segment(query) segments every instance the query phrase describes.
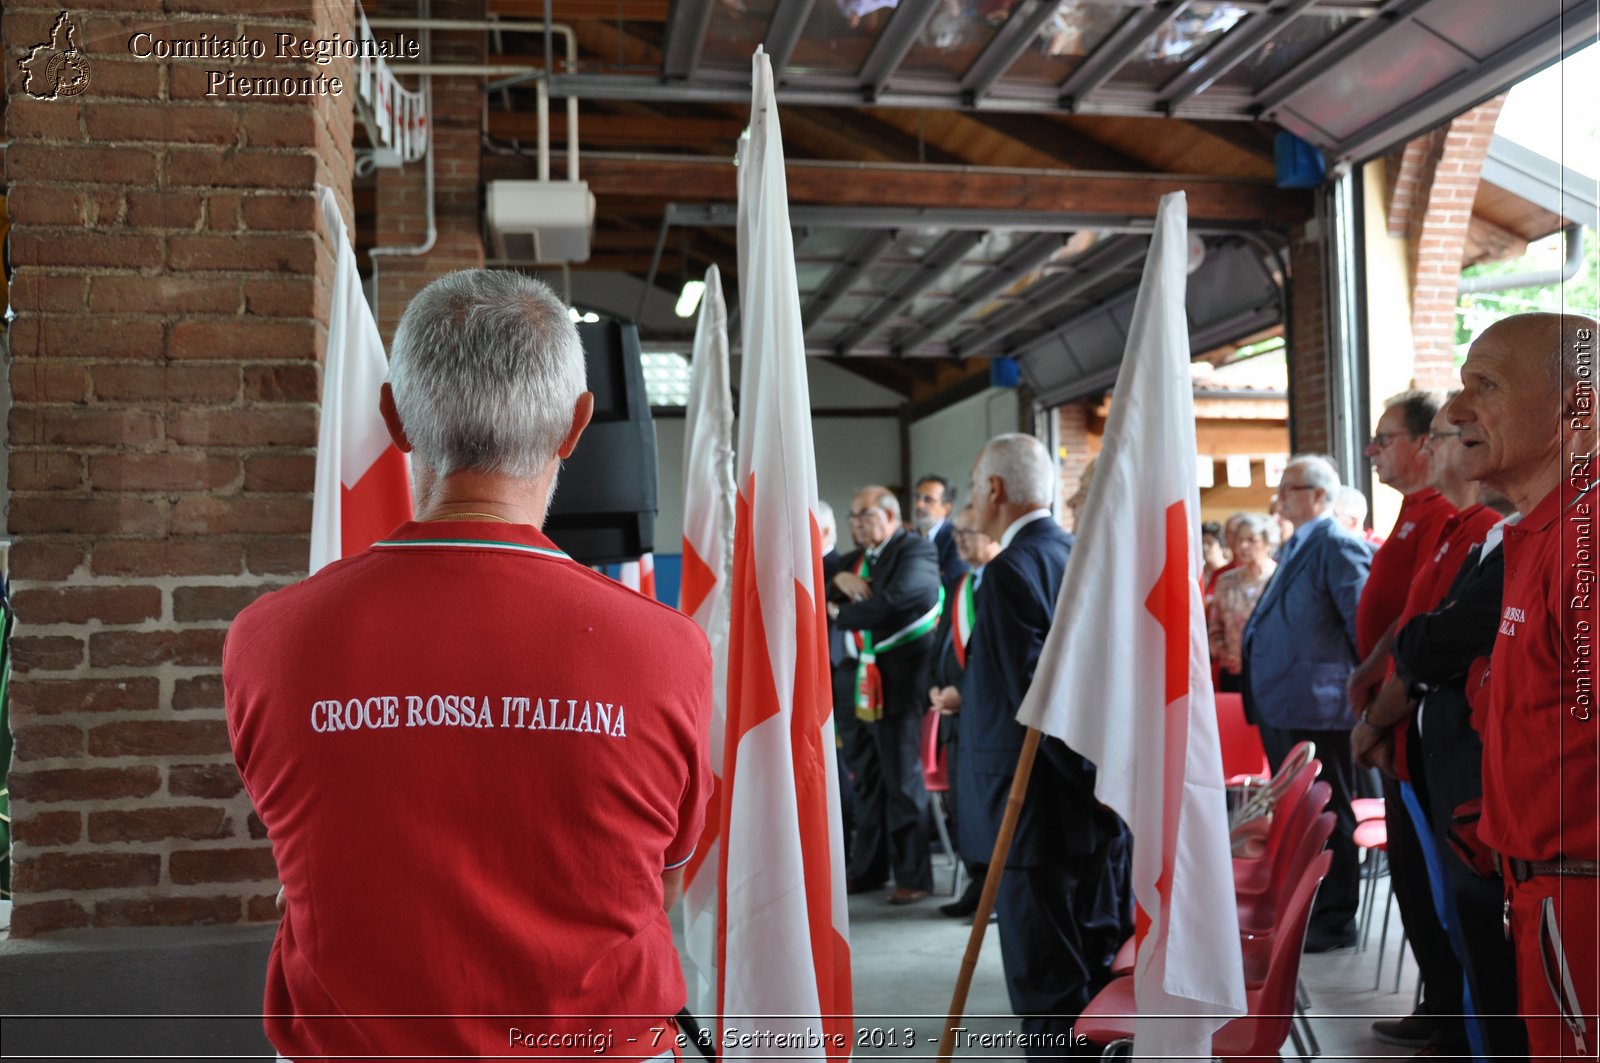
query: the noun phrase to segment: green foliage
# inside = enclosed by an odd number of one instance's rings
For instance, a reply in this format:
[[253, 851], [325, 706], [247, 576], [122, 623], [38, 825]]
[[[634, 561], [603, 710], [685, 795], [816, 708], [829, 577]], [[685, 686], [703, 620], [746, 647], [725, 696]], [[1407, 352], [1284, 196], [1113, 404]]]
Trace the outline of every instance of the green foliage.
[[[1464, 360], [1466, 348], [1475, 336], [1497, 320], [1513, 314], [1531, 311], [1575, 312], [1594, 316], [1600, 304], [1600, 235], [1591, 227], [1584, 230], [1584, 264], [1576, 276], [1562, 284], [1511, 289], [1503, 291], [1462, 294], [1458, 300], [1456, 336], [1458, 365]], [[1487, 263], [1464, 270], [1463, 277], [1501, 276], [1554, 268], [1562, 264], [1546, 254], [1531, 253], [1514, 260]]]

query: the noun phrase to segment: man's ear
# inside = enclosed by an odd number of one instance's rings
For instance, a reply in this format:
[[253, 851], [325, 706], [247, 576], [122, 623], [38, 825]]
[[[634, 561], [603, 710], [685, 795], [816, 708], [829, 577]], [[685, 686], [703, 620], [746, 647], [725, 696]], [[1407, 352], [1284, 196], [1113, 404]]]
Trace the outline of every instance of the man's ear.
[[386, 382], [381, 385], [380, 396], [380, 411], [392, 440], [401, 452], [410, 453], [413, 449], [399, 416], [394, 400], [390, 384]]
[[581, 393], [575, 405], [570, 429], [557, 451], [558, 458], [565, 459], [570, 457], [577, 445], [579, 438], [592, 419], [594, 407], [594, 395], [586, 391]]

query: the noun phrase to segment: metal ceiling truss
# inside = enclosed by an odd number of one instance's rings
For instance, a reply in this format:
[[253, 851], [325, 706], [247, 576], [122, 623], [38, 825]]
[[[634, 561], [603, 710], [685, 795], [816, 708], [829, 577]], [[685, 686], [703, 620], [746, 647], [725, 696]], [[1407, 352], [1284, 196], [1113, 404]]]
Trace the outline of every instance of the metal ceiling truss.
[[877, 263], [894, 243], [895, 230], [869, 230], [863, 232], [824, 283], [811, 297], [802, 309], [803, 329], [808, 332], [825, 316], [832, 307], [852, 289], [860, 278]]
[[764, 46], [768, 52], [775, 81], [781, 81], [794, 49], [810, 16], [815, 0], [785, 0], [775, 4], [764, 37]]
[[886, 296], [865, 316], [834, 339], [835, 354], [844, 357], [886, 327], [903, 308], [955, 266], [972, 250], [980, 244], [986, 234], [982, 231], [958, 231], [946, 234], [923, 258], [916, 268], [897, 281]]
[[894, 337], [891, 342], [891, 354], [900, 357], [939, 339], [955, 327], [972, 308], [982, 306], [992, 301], [1021, 278], [1041, 267], [1065, 245], [1066, 236], [1054, 233], [1038, 233], [1015, 248], [993, 267], [975, 277], [953, 294], [950, 303], [924, 318], [911, 329]]
[[864, 98], [869, 103], [877, 100], [924, 28], [943, 0], [900, 0], [888, 24], [880, 33], [856, 76]]
[[1249, 16], [1187, 67], [1160, 87], [1158, 105], [1169, 111], [1209, 88], [1217, 80], [1289, 26], [1300, 15], [1316, 4], [1318, 0], [1293, 0], [1288, 4]]
[[1191, 0], [1158, 0], [1148, 9], [1131, 13], [1083, 61], [1057, 89], [1061, 104], [1066, 110], [1078, 110], [1081, 103], [1113, 77], [1144, 45], [1149, 38], [1188, 7]]
[[985, 48], [962, 76], [959, 86], [969, 101], [975, 103], [988, 95], [994, 86], [1024, 53], [1056, 11], [1060, 0], [1022, 0], [1014, 10], [1011, 16], [998, 30]]

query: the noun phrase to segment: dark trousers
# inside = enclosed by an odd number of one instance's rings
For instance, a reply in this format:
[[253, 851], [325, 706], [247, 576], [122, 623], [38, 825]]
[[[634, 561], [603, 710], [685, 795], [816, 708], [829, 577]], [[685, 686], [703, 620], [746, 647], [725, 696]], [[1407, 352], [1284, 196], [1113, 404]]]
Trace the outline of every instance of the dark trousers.
[[1310, 925], [1325, 934], [1339, 934], [1352, 925], [1359, 908], [1360, 892], [1359, 854], [1353, 838], [1356, 823], [1352, 803], [1354, 793], [1355, 771], [1350, 752], [1349, 730], [1330, 730], [1280, 729], [1263, 724], [1259, 728], [1264, 748], [1276, 773], [1289, 751], [1299, 742], [1309, 740], [1315, 744], [1317, 759], [1322, 763], [1320, 779], [1329, 783], [1332, 791], [1327, 810], [1334, 813], [1336, 820], [1328, 845], [1333, 857], [1330, 869], [1317, 894]]
[[1466, 709], [1435, 705], [1432, 697], [1424, 712], [1424, 733], [1420, 756], [1414, 756], [1411, 764], [1423, 766], [1419, 795], [1429, 815], [1454, 904], [1459, 932], [1460, 959], [1490, 1055], [1500, 1058], [1525, 1057], [1528, 1051], [1526, 1028], [1517, 1016], [1517, 977], [1514, 947], [1503, 929], [1504, 886], [1500, 878], [1480, 876], [1458, 857], [1447, 836], [1457, 807], [1482, 797], [1482, 743], [1469, 721]]
[[[950, 737], [942, 745], [949, 788], [945, 796], [948, 814], [947, 824], [954, 851], [952, 859], [962, 859], [958, 828], [960, 795], [957, 781], [958, 775], [959, 742], [956, 728], [951, 727], [948, 732]], [[963, 896], [975, 901], [981, 893], [987, 871], [987, 864], [969, 859], [963, 859], [968, 878]]]
[[926, 829], [929, 802], [924, 780], [920, 754], [921, 718], [917, 712], [901, 712], [864, 725], [874, 741], [883, 782], [881, 790], [883, 798], [880, 814], [887, 843], [888, 858], [897, 888], [932, 890], [931, 849]]
[[[833, 670], [835, 720], [843, 762], [848, 770], [852, 805], [851, 828], [846, 830], [847, 877], [852, 881], [875, 885], [886, 880], [888, 873], [887, 839], [882, 829], [881, 812], [883, 805], [882, 776], [873, 739], [865, 724], [855, 716], [853, 691], [855, 678], [854, 661], [849, 661]], [[846, 782], [841, 775], [841, 800]]]
[[[1382, 785], [1387, 827], [1387, 851], [1391, 881], [1407, 942], [1415, 958], [1426, 990], [1420, 1011], [1439, 1018], [1441, 1036], [1457, 1044], [1466, 1036], [1459, 1019], [1445, 1017], [1463, 1014], [1463, 973], [1434, 905], [1426, 863], [1413, 819], [1406, 809], [1397, 780], [1384, 775]], [[1421, 780], [1413, 779], [1414, 788]]]
[[[1119, 834], [1093, 853], [1042, 866], [1005, 868], [999, 882], [996, 907], [1004, 970], [1012, 1009], [1022, 1020], [1022, 1033], [1032, 1035], [1024, 1048], [1030, 1059], [1073, 1054], [1066, 1046], [1072, 1026], [1095, 993], [1109, 981], [1111, 961], [1132, 930], [1128, 836]], [[1057, 1046], [1033, 1044], [1040, 1034]]]

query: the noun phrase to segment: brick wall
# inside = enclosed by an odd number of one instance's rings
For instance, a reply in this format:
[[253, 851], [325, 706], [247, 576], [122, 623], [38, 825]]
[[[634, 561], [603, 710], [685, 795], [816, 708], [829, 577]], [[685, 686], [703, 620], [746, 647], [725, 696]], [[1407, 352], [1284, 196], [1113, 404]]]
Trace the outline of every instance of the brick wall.
[[1057, 456], [1060, 488], [1058, 497], [1063, 504], [1057, 515], [1065, 525], [1071, 524], [1064, 503], [1074, 495], [1080, 487], [1084, 470], [1094, 455], [1090, 449], [1087, 428], [1090, 414], [1097, 403], [1093, 400], [1079, 400], [1056, 408], [1059, 452]]
[[[206, 100], [203, 69], [229, 63], [132, 58], [127, 39], [141, 29], [161, 38], [349, 34], [349, 6], [284, 0], [242, 20], [221, 0], [88, 0], [71, 8], [92, 66], [88, 91], [69, 99], [37, 101], [24, 95], [16, 60], [47, 38], [60, 7], [35, 0], [7, 0], [3, 22], [15, 322], [11, 331], [10, 530], [17, 619], [11, 704], [17, 747], [11, 780], [15, 828], [13, 933], [23, 936], [64, 927], [239, 922], [274, 918], [272, 857], [233, 768], [221, 706], [218, 659], [228, 622], [250, 599], [305, 574], [318, 392], [333, 255], [312, 190], [318, 182], [333, 187], [349, 220], [353, 87], [337, 98]], [[269, 60], [250, 74], [335, 74], [353, 86], [348, 60], [322, 68]]]
[[[425, 256], [385, 255], [376, 256], [378, 324], [386, 346], [410, 298], [435, 277], [452, 270], [484, 266], [484, 249], [481, 236], [480, 169], [483, 93], [480, 80], [460, 77], [432, 78], [435, 166], [435, 243]], [[380, 170], [377, 176], [376, 244], [381, 247], [418, 246], [426, 235], [425, 169], [420, 164], [397, 169]], [[479, 63], [485, 60], [484, 34], [433, 32], [429, 46], [436, 62]], [[430, 14], [440, 19], [483, 19], [486, 0], [434, 0]], [[389, 4], [394, 15], [415, 15], [415, 5], [408, 0]]]
[[1328, 322], [1326, 317], [1325, 236], [1310, 222], [1292, 234], [1289, 266], [1290, 320], [1286, 339], [1290, 396], [1289, 426], [1292, 452], [1327, 453], [1331, 448], [1329, 413], [1329, 376], [1331, 359], [1337, 355], [1330, 349]]

